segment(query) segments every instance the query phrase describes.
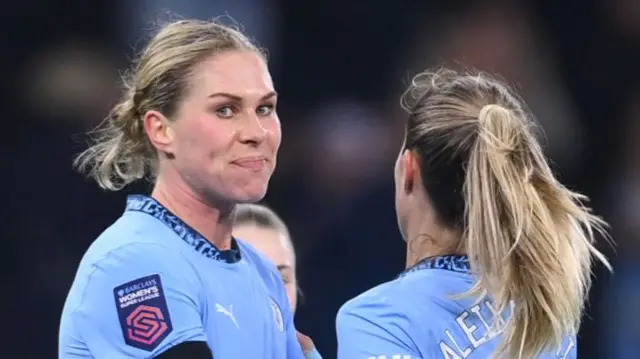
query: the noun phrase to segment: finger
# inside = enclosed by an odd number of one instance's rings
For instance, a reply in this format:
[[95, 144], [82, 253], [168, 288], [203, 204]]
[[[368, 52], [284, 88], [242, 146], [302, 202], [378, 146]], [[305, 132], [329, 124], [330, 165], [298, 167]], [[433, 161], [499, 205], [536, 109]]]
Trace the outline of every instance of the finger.
[[297, 338], [304, 351], [309, 351], [313, 350], [315, 346], [311, 338], [299, 332], [297, 332]]
[[305, 352], [305, 359], [322, 359], [322, 358], [319, 352], [314, 348], [311, 351]]

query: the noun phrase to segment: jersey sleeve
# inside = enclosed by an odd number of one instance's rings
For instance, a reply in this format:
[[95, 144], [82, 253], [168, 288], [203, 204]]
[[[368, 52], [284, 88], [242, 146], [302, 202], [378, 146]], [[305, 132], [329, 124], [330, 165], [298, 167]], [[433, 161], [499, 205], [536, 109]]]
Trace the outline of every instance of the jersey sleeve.
[[[197, 276], [191, 275], [193, 269], [186, 259], [180, 261], [167, 249], [158, 245], [134, 243], [111, 252], [108, 256], [94, 264], [80, 303], [73, 313], [74, 320], [92, 356], [97, 359], [105, 358], [144, 358], [155, 357], [181, 343], [191, 341], [207, 341], [201, 318], [202, 309], [199, 297], [199, 287]], [[166, 258], [172, 258], [169, 263]]]
[[412, 328], [408, 317], [400, 312], [387, 298], [371, 295], [356, 298], [346, 303], [339, 311], [336, 320], [336, 327], [338, 346], [338, 359], [400, 358], [407, 359], [420, 359], [421, 357], [412, 340], [410, 334]]

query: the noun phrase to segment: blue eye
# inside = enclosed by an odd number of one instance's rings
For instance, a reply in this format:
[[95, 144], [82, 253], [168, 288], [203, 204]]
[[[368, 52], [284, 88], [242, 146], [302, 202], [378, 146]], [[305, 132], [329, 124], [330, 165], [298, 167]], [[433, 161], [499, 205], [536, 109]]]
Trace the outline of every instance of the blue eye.
[[233, 116], [234, 112], [231, 106], [225, 106], [219, 108], [215, 111], [217, 116], [223, 118], [229, 118]]

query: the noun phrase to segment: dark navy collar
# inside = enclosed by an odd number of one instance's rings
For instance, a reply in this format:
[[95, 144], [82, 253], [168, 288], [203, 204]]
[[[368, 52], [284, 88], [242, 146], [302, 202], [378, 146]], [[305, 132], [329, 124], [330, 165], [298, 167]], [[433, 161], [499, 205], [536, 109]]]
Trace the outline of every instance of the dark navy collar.
[[439, 256], [429, 257], [421, 260], [412, 266], [400, 273], [397, 278], [400, 278], [412, 272], [429, 269], [437, 269], [463, 273], [471, 273], [471, 267], [468, 257], [465, 255], [445, 255], [443, 256]]
[[132, 195], [127, 198], [126, 212], [140, 212], [154, 217], [172, 230], [186, 243], [199, 253], [208, 258], [229, 263], [235, 263], [241, 260], [241, 254], [236, 240], [232, 238], [231, 249], [227, 250], [220, 250], [190, 226], [183, 221], [153, 198], [145, 195]]

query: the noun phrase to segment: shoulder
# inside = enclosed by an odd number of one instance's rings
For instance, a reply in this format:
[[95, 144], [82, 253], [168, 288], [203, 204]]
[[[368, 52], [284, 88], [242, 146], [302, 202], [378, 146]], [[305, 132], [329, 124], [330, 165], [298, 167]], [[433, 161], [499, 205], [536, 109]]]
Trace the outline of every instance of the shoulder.
[[168, 271], [177, 266], [188, 266], [188, 259], [182, 250], [183, 244], [173, 231], [152, 217], [138, 212], [125, 212], [120, 218], [102, 232], [88, 249], [82, 259], [78, 274], [91, 275], [99, 278], [100, 273], [107, 272], [114, 275], [120, 272], [124, 274], [149, 267], [160, 270]]
[[170, 245], [167, 241], [157, 240], [150, 241], [148, 233], [124, 231], [110, 228], [106, 231], [90, 246], [82, 260], [82, 264], [90, 271], [92, 276], [96, 277], [103, 273], [113, 275], [120, 273], [125, 274], [151, 269], [174, 272], [178, 269], [191, 266], [188, 259], [183, 252]]
[[364, 292], [343, 304], [338, 313], [338, 316], [355, 312], [359, 312], [373, 308], [383, 309], [387, 311], [400, 309], [401, 305], [395, 299], [394, 289], [398, 287], [396, 281], [392, 281], [383, 283]]
[[368, 290], [347, 302], [343, 306], [344, 310], [365, 307], [383, 307], [389, 310], [396, 310], [401, 311], [410, 309], [405, 303], [417, 301], [420, 297], [427, 299], [432, 296], [433, 292], [434, 281], [432, 278], [416, 275], [412, 273], [412, 275], [402, 277], [383, 283]]
[[336, 330], [338, 345], [338, 359], [346, 358], [391, 357], [400, 356], [410, 358], [420, 358], [420, 351], [416, 343], [424, 340], [425, 336], [413, 322], [416, 318], [410, 305], [392, 292], [396, 284], [394, 280], [378, 286], [350, 300], [341, 307], [336, 318]]
[[[195, 296], [201, 286], [197, 274], [188, 260], [179, 253], [163, 245], [141, 241], [131, 241], [116, 247], [110, 245], [98, 246], [90, 249], [82, 260], [67, 300], [74, 310], [94, 308], [100, 310], [99, 306], [105, 303], [112, 303], [115, 297], [116, 301], [124, 295], [136, 292], [135, 289], [155, 288], [161, 292], [169, 290], [190, 293]], [[111, 234], [99, 239], [108, 240]]]
[[136, 212], [126, 212], [102, 232], [95, 240], [89, 248], [86, 254], [97, 259], [101, 256], [120, 247], [132, 244], [163, 244], [170, 248], [173, 241], [165, 239], [176, 235], [171, 230], [161, 223], [153, 218], [144, 214]]
[[[61, 338], [79, 338], [83, 345], [110, 357], [127, 353], [127, 357], [140, 357], [140, 353], [147, 352], [160, 353], [179, 342], [191, 340], [205, 341], [201, 319], [205, 304], [202, 293], [203, 287], [190, 263], [179, 253], [161, 245], [141, 242], [133, 242], [112, 249], [96, 258], [82, 262], [66, 301], [61, 320]], [[64, 350], [71, 350], [67, 345]]]
[[338, 312], [336, 319], [337, 330], [348, 330], [358, 326], [377, 326], [383, 328], [393, 334], [402, 335], [409, 333], [429, 331], [430, 326], [425, 324], [438, 315], [440, 304], [450, 298], [438, 295], [442, 292], [437, 288], [438, 280], [428, 275], [412, 275], [396, 279], [379, 285], [361, 294], [345, 303]]
[[404, 302], [400, 300], [401, 295], [394, 291], [398, 286], [397, 281], [393, 281], [384, 283], [369, 290], [348, 301], [339, 309], [336, 320], [337, 331], [340, 331], [354, 326], [358, 327], [371, 325], [382, 326], [388, 329], [394, 328], [398, 329], [410, 327], [412, 316]]

